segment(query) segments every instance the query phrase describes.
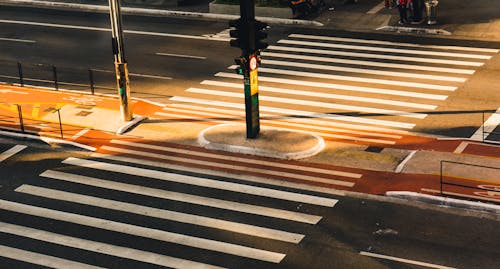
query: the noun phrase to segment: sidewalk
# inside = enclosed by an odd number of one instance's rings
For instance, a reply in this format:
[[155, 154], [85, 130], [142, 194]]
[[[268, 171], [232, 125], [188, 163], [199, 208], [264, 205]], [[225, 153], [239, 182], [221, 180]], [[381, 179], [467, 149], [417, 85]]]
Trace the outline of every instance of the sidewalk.
[[[366, 145], [327, 140], [305, 133], [293, 131], [286, 131], [263, 125], [260, 139], [252, 140], [245, 139], [244, 119], [239, 119], [229, 127], [202, 118], [194, 119], [178, 119], [158, 118], [154, 113], [162, 110], [162, 106], [141, 100], [133, 100], [132, 107], [136, 119], [147, 118], [126, 127], [125, 134], [116, 134], [126, 123], [120, 121], [119, 102], [117, 98], [104, 96], [0, 85], [2, 100], [8, 104], [22, 104], [22, 114], [25, 126], [25, 131], [38, 136], [51, 137], [58, 145], [67, 144], [85, 149], [95, 150], [110, 143], [111, 140], [161, 142], [194, 148], [205, 148], [218, 151], [229, 151], [250, 156], [260, 156], [273, 159], [298, 159], [299, 163], [329, 167], [343, 167], [364, 175], [351, 191], [372, 194], [385, 194], [391, 191], [399, 191], [392, 194], [401, 197], [401, 191], [413, 192], [409, 197], [413, 199], [416, 193], [439, 195], [441, 160], [500, 168], [500, 146], [488, 145], [471, 141], [455, 140], [440, 140], [435, 138], [414, 136], [417, 142], [412, 145], [398, 144], [381, 149], [380, 152], [370, 151]], [[444, 172], [453, 183], [471, 182], [475, 184], [495, 184], [494, 179], [498, 177], [498, 170], [486, 169], [477, 169], [462, 165], [449, 164]], [[7, 136], [20, 135], [18, 112], [14, 107], [0, 103], [1, 129], [11, 132], [0, 131], [0, 135]], [[500, 198], [493, 194], [484, 200], [492, 202], [500, 202]], [[54, 109], [58, 109], [62, 124], [62, 135], [59, 131], [59, 119]], [[472, 195], [477, 189], [464, 192], [462, 188], [461, 195]], [[283, 143], [283, 141], [298, 141], [291, 143]]]

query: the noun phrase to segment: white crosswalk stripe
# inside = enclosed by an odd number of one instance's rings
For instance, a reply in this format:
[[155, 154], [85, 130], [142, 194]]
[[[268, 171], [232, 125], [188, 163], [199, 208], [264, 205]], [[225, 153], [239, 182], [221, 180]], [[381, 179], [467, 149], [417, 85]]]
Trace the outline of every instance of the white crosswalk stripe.
[[[143, 263], [164, 266], [170, 268], [217, 269], [226, 268], [216, 255], [226, 255], [268, 263], [279, 263], [286, 257], [286, 251], [267, 247], [264, 243], [250, 246], [246, 243], [234, 240], [223, 233], [244, 235], [248, 237], [275, 241], [291, 245], [299, 244], [307, 235], [298, 231], [305, 226], [315, 225], [323, 218], [319, 215], [300, 212], [300, 208], [304, 203], [316, 208], [330, 208], [335, 206], [339, 200], [323, 196], [328, 194], [343, 195], [341, 191], [295, 183], [279, 182], [268, 179], [245, 176], [243, 180], [233, 179], [229, 173], [212, 173], [204, 169], [200, 171], [161, 162], [149, 161], [143, 158], [138, 159], [116, 155], [122, 153], [116, 148], [103, 146], [104, 150], [117, 150], [112, 156], [94, 152], [89, 160], [69, 157], [62, 162], [71, 173], [48, 169], [40, 175], [41, 179], [35, 185], [24, 184], [15, 189], [16, 199], [0, 199], [0, 211], [24, 216], [19, 218], [0, 218], [0, 235], [31, 240], [32, 244], [18, 247], [13, 240], [1, 247], [0, 257], [56, 268], [106, 268], [96, 259], [87, 264], [72, 260], [73, 255], [66, 256], [57, 251], [51, 254], [52, 250], [47, 249], [40, 253], [39, 242], [57, 245], [59, 249], [68, 248], [65, 252], [84, 251], [107, 256]], [[44, 226], [43, 221], [49, 221], [51, 226], [58, 223], [64, 223], [64, 227], [75, 225], [91, 228], [97, 233], [108, 231], [117, 236], [124, 235], [171, 244], [194, 251], [209, 251], [214, 258], [199, 260], [195, 257], [176, 257], [180, 253], [145, 250], [133, 241], [115, 244], [113, 240], [90, 234], [83, 239], [81, 235]], [[327, 173], [358, 180], [362, 175], [350, 172], [337, 171], [319, 167], [298, 167], [292, 164], [234, 157], [235, 162], [261, 165], [283, 169], [301, 170], [305, 173]], [[225, 157], [215, 152], [201, 152], [184, 148], [177, 148], [160, 145], [115, 140], [111, 142], [124, 149], [128, 147], [143, 148], [142, 152], [153, 151], [173, 152], [220, 160]], [[182, 185], [181, 191], [177, 186], [174, 191], [123, 182], [116, 179], [116, 173], [121, 173], [120, 179], [132, 177]], [[144, 224], [153, 222], [166, 221], [197, 227], [200, 232], [191, 235], [192, 228], [180, 231], [170, 231], [169, 225], [161, 229]], [[138, 196], [177, 202], [204, 208], [194, 210], [189, 206], [178, 207], [162, 202], [159, 207], [144, 204], [132, 196]], [[236, 182], [161, 171], [161, 169], [174, 169], [207, 174], [230, 179]], [[204, 189], [208, 192], [226, 192], [221, 198], [213, 198], [209, 195], [191, 194], [189, 185]], [[256, 218], [275, 219], [288, 224], [273, 227], [268, 221], [252, 224]], [[91, 170], [100, 172], [106, 179], [78, 174], [78, 172], [86, 174]], [[227, 211], [223, 219], [214, 213], [207, 214], [209, 208]], [[140, 223], [125, 221], [129, 215], [140, 216]], [[228, 192], [236, 194], [237, 201], [227, 196]], [[283, 202], [290, 205], [293, 210], [283, 209]], [[36, 218], [39, 220], [22, 223], [28, 218]], [[68, 184], [75, 185], [78, 189], [67, 188]], [[243, 214], [250, 214], [252, 218], [242, 218]], [[88, 187], [101, 190], [88, 192]], [[61, 184], [65, 186], [63, 191], [57, 186]], [[206, 231], [207, 235], [199, 235], [201, 231]], [[20, 202], [29, 198], [29, 203]], [[117, 214], [124, 216], [117, 220]]]
[[[330, 140], [338, 140], [357, 143], [391, 145], [403, 138], [432, 111], [438, 109], [451, 92], [455, 91], [475, 73], [475, 68], [482, 66], [497, 53], [498, 49], [462, 46], [417, 44], [382, 40], [301, 34], [290, 34], [288, 38], [280, 40], [261, 53], [262, 59], [258, 72], [261, 123], [265, 125], [310, 132]], [[244, 104], [242, 96], [243, 76], [235, 73], [221, 72], [214, 74], [215, 79], [208, 79], [201, 82], [204, 87], [190, 87], [184, 94], [170, 98], [171, 103], [156, 116], [172, 119], [177, 118], [208, 121], [214, 124], [230, 121], [244, 121]], [[233, 65], [227, 69], [235, 69], [240, 67]], [[362, 132], [364, 124], [369, 132]]]
[[[118, 246], [74, 237], [59, 234], [42, 230], [0, 222], [0, 232], [16, 235], [21, 237], [25, 237], [69, 247], [81, 249], [128, 259], [174, 268], [183, 269], [223, 269], [223, 267], [215, 266], [167, 256], [149, 252]], [[28, 262], [54, 268], [86, 268], [90, 269], [95, 268], [103, 268], [89, 265], [80, 266], [75, 262], [65, 260], [60, 262], [62, 259], [23, 250], [15, 250], [15, 253], [11, 248], [1, 247], [0, 256]]]

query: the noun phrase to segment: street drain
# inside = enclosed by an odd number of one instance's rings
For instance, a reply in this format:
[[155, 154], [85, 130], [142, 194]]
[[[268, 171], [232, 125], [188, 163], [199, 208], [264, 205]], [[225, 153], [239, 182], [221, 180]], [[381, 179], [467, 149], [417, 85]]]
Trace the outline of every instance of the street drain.
[[83, 111], [83, 110], [79, 112], [75, 115], [83, 117], [87, 116], [93, 112], [89, 111]]
[[368, 152], [379, 153], [385, 148], [381, 147], [373, 146], [369, 146], [364, 150]]

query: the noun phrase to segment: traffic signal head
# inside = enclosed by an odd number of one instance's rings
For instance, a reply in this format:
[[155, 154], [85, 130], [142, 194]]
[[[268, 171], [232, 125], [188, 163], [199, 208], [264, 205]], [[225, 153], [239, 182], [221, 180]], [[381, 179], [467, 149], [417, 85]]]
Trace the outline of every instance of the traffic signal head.
[[240, 75], [244, 75], [245, 72], [248, 67], [247, 61], [246, 57], [238, 57], [234, 59], [234, 60], [237, 66], [235, 70], [236, 73]]
[[268, 35], [267, 32], [264, 32], [265, 30], [268, 26], [268, 24], [260, 21], [255, 20], [254, 24], [255, 42], [255, 50], [258, 51], [266, 49], [268, 46], [266, 39]]
[[230, 34], [231, 39], [229, 44], [233, 47], [237, 47], [243, 49], [241, 50], [246, 50], [249, 48], [248, 35], [248, 28], [245, 23], [242, 22], [241, 18], [239, 19], [229, 21], [229, 26], [231, 27]]

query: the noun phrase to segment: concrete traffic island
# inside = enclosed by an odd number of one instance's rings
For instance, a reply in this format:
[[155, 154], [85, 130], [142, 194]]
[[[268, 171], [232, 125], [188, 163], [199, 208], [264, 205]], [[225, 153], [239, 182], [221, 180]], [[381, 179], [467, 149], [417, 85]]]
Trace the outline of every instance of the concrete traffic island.
[[262, 127], [258, 139], [246, 139], [246, 128], [244, 124], [221, 124], [204, 129], [198, 136], [198, 141], [200, 145], [208, 149], [212, 149], [259, 156], [286, 159], [299, 159], [313, 156], [322, 151], [325, 145], [323, 138], [309, 133], [276, 128]]

